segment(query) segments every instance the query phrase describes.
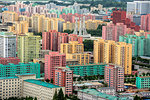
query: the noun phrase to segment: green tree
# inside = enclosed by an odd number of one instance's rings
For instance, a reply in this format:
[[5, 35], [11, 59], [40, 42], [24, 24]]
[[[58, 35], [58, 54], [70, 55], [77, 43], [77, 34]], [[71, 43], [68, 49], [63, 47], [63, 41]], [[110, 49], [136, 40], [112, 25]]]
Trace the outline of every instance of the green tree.
[[136, 95], [134, 98], [134, 100], [143, 100], [138, 96]]
[[53, 85], [53, 78], [51, 78], [51, 82]]
[[44, 80], [48, 83], [51, 81], [48, 79]]
[[93, 40], [84, 40], [83, 42], [84, 46], [84, 50], [87, 51], [93, 51]]
[[73, 32], [73, 30], [64, 30], [63, 32], [65, 33], [72, 34]]
[[64, 94], [62, 88], [59, 90], [58, 96], [59, 100], [64, 100], [65, 98], [64, 99]]
[[104, 87], [108, 87], [108, 85], [105, 81], [104, 86]]
[[55, 93], [53, 97], [53, 100], [58, 100], [57, 90], [55, 90]]

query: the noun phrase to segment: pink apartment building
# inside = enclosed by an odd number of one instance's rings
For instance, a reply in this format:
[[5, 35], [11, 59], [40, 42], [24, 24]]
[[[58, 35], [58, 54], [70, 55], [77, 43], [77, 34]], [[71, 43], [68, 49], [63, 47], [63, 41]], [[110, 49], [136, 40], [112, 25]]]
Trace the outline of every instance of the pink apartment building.
[[60, 67], [60, 66], [62, 67], [66, 67], [66, 55], [65, 54], [61, 54], [58, 52], [49, 52], [49, 55], [45, 55], [45, 70], [44, 68], [45, 72], [45, 79], [49, 79], [49, 80], [53, 79], [55, 67]]
[[48, 32], [43, 32], [42, 35], [42, 48], [43, 50], [47, 50], [58, 51], [58, 37], [60, 34], [60, 32], [58, 32], [55, 30], [51, 30]]
[[79, 17], [78, 18], [85, 16], [85, 20], [92, 19], [90, 20], [95, 20], [95, 15], [88, 14], [86, 15], [76, 13], [74, 14], [70, 13], [66, 14], [64, 13], [60, 15], [59, 14], [59, 18], [63, 18], [65, 21], [66, 23], [68, 21], [72, 23], [75, 23], [75, 17]]
[[106, 40], [113, 40], [117, 42], [118, 40], [119, 42], [119, 36], [125, 35], [127, 30], [127, 26], [122, 23], [117, 23], [116, 25], [111, 23], [106, 26], [103, 26], [102, 34], [102, 38]]
[[123, 67], [121, 67], [113, 65], [106, 65], [105, 68], [105, 72], [104, 79], [105, 81], [108, 85], [108, 87], [112, 87], [116, 89], [116, 91], [124, 91], [124, 71]]
[[65, 87], [65, 95], [66, 93], [69, 97], [70, 93], [72, 96], [73, 90], [73, 71], [72, 71], [69, 69], [65, 67], [58, 67], [60, 68], [56, 68], [54, 72], [54, 76], [53, 81], [54, 79], [54, 84], [62, 87]]
[[68, 42], [71, 41], [77, 41], [82, 44], [83, 42], [83, 37], [79, 36], [75, 34], [69, 34], [68, 38]]
[[56, 51], [60, 51], [60, 44], [63, 43], [69, 43], [69, 41], [78, 41], [79, 43], [83, 43], [83, 37], [81, 37], [75, 34], [69, 34], [68, 36], [68, 33], [61, 33], [54, 30], [50, 30], [49, 32], [43, 32], [42, 35], [42, 50], [49, 50]]
[[0, 58], [0, 64], [6, 65], [10, 63], [17, 64], [19, 64], [20, 60], [19, 58], [15, 57], [10, 57], [6, 58]]
[[141, 29], [145, 31], [150, 31], [150, 14], [146, 15], [142, 15], [141, 18]]

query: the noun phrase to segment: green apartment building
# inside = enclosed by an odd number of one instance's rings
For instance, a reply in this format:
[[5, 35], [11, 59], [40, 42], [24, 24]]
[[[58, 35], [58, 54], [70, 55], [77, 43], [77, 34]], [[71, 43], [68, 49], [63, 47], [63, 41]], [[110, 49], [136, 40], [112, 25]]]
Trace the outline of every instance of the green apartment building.
[[74, 74], [82, 76], [86, 76], [87, 74], [87, 76], [100, 75], [104, 75], [104, 70], [106, 65], [104, 64], [88, 64], [84, 65], [68, 65], [67, 67], [71, 69], [73, 71], [73, 75]]
[[143, 76], [139, 77], [136, 77], [136, 87], [139, 89], [150, 88], [150, 76]]
[[149, 45], [150, 46], [149, 42], [150, 44], [150, 36], [147, 38], [144, 37], [146, 36], [139, 36], [127, 34], [124, 36], [120, 36], [119, 38], [119, 42], [124, 42], [132, 44], [132, 55], [133, 57], [142, 56], [150, 56], [148, 50], [149, 47], [150, 49]]
[[24, 35], [19, 35], [17, 38], [17, 51], [18, 49], [17, 53], [18, 57], [22, 63], [26, 63], [30, 62], [34, 59], [35, 59], [39, 58], [40, 46], [40, 42], [39, 42], [41, 38], [40, 36], [34, 36], [33, 33], [27, 33]]
[[25, 64], [24, 63], [14, 64], [10, 63], [7, 65], [0, 64], [0, 77], [13, 77], [16, 75], [14, 74], [19, 74], [32, 73], [36, 74], [36, 77], [39, 78], [40, 78], [40, 65], [41, 64], [37, 63], [30, 62]]

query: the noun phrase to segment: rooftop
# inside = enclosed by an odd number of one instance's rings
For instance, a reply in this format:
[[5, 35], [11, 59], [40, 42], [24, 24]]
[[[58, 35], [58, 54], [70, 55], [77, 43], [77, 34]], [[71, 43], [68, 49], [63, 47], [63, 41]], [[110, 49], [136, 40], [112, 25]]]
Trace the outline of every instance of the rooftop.
[[24, 81], [34, 84], [38, 85], [49, 88], [60, 88], [60, 86], [55, 85], [41, 81], [32, 79], [27, 79], [29, 80], [24, 80]]
[[23, 73], [21, 74], [15, 74], [18, 75], [22, 76], [29, 75], [37, 75], [34, 73]]
[[84, 90], [79, 90], [79, 91], [93, 95], [103, 98], [110, 100], [117, 100], [117, 97], [103, 93], [100, 92], [94, 89], [82, 89]]
[[97, 64], [93, 63], [94, 64], [90, 64], [80, 65], [81, 64], [77, 65], [68, 65], [68, 67], [81, 66], [86, 66], [99, 65], [107, 65], [102, 63]]
[[19, 77], [15, 76], [13, 77], [0, 77], [0, 80], [7, 79], [14, 79]]
[[138, 76], [141, 78], [150, 78], [150, 76]]

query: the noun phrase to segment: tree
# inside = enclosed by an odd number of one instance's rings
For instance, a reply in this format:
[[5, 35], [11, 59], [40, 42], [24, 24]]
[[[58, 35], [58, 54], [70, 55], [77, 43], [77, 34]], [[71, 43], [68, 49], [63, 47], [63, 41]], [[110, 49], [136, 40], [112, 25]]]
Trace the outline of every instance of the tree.
[[62, 88], [59, 90], [58, 96], [59, 100], [64, 100], [65, 98], [64, 99], [64, 94]]
[[108, 85], [105, 81], [104, 86], [104, 87], [108, 87]]
[[64, 30], [63, 32], [65, 33], [72, 34], [73, 32], [73, 30]]
[[93, 51], [93, 40], [84, 40], [83, 42], [84, 46], [84, 50], [87, 51]]
[[134, 100], [143, 100], [138, 96], [136, 95], [134, 98]]
[[48, 83], [51, 81], [48, 79], [44, 80]]
[[35, 100], [37, 100], [36, 96], [34, 99]]
[[55, 93], [53, 97], [53, 100], [58, 100], [57, 90], [55, 90]]
[[53, 85], [53, 78], [51, 78], [51, 82]]

